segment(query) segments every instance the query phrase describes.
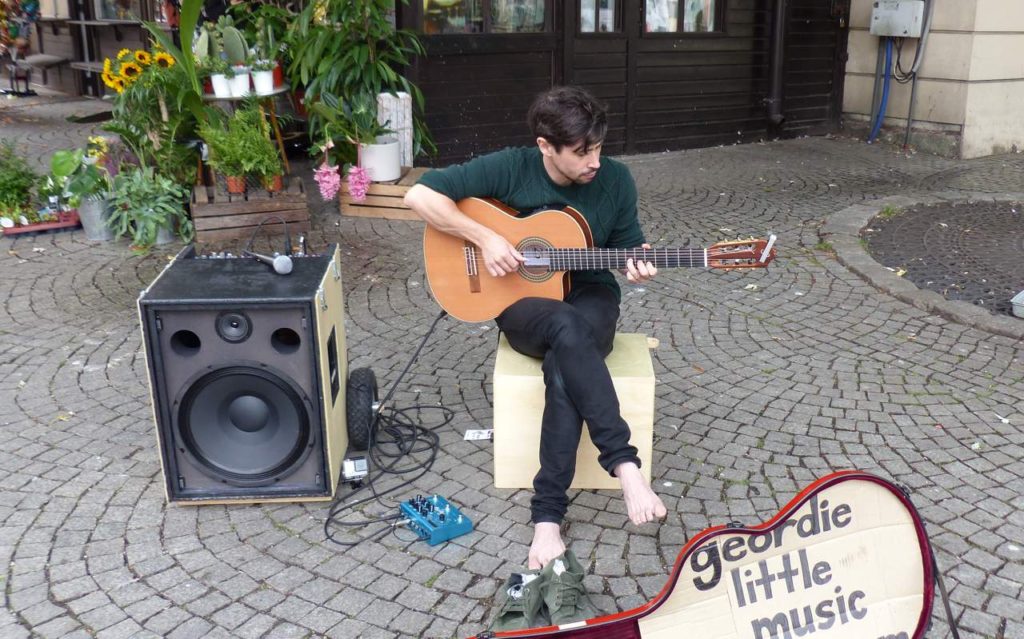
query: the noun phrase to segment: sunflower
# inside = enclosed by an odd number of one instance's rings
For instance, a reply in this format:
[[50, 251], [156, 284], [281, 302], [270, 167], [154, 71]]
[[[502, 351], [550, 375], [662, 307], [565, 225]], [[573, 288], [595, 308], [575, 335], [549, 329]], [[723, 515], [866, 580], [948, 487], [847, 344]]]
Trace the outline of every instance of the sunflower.
[[124, 48], [118, 52], [117, 56], [117, 60], [120, 61], [126, 58], [131, 56], [132, 53], [130, 49]]
[[143, 66], [148, 66], [152, 61], [152, 57], [150, 53], [144, 50], [136, 50], [134, 53], [134, 57], [136, 62]]
[[129, 82], [138, 78], [141, 74], [143, 70], [136, 62], [122, 62], [120, 66], [119, 72], [122, 79]]
[[112, 66], [112, 62], [110, 58], [106, 58], [103, 65], [103, 73], [109, 74], [113, 74]]
[[115, 80], [119, 81], [119, 78], [115, 75], [104, 70], [101, 74], [101, 78], [104, 84], [109, 88], [113, 89], [115, 84]]
[[162, 68], [171, 68], [176, 62], [173, 56], [163, 51], [158, 51], [153, 56], [155, 64]]
[[123, 93], [126, 87], [125, 83], [122, 79], [114, 77], [112, 88], [119, 94]]

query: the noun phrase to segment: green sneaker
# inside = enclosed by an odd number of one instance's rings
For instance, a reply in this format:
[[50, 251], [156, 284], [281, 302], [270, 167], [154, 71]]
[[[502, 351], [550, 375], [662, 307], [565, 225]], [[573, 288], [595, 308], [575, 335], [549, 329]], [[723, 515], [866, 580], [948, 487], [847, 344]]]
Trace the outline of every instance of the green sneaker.
[[583, 584], [584, 571], [582, 566], [570, 550], [566, 550], [562, 555], [549, 562], [541, 572], [541, 587], [544, 602], [553, 625], [560, 625], [577, 622], [595, 617], [600, 614], [587, 594]]
[[542, 581], [543, 574], [536, 572], [513, 573], [506, 580], [499, 593], [499, 598], [502, 602], [499, 611], [491, 625], [489, 630], [498, 631], [517, 630], [551, 625], [543, 609]]

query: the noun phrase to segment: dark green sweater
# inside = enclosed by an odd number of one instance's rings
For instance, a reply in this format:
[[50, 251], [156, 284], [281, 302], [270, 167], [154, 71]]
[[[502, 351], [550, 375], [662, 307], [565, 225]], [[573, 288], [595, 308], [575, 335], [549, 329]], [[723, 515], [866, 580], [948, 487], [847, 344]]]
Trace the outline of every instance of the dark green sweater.
[[[466, 197], [487, 197], [494, 198], [525, 215], [541, 210], [571, 206], [580, 212], [589, 224], [596, 248], [630, 248], [640, 246], [645, 240], [638, 222], [636, 186], [629, 170], [622, 164], [610, 158], [602, 158], [600, 168], [594, 180], [584, 185], [572, 184], [562, 187], [552, 181], [545, 170], [540, 150], [536, 147], [506, 149], [472, 159], [467, 163], [427, 172], [419, 179], [420, 183], [457, 201]], [[595, 282], [608, 286], [621, 298], [619, 286], [609, 270], [572, 272], [572, 286]]]

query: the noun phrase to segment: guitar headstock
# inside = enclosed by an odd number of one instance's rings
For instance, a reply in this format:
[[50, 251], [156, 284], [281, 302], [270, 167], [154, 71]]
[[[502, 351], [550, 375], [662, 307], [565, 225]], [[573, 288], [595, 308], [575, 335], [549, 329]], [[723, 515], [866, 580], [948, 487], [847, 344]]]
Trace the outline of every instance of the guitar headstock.
[[774, 245], [777, 236], [772, 235], [765, 239], [758, 239], [752, 238], [744, 240], [725, 241], [717, 243], [707, 249], [707, 260], [709, 268], [725, 269], [745, 269], [766, 267], [776, 256]]

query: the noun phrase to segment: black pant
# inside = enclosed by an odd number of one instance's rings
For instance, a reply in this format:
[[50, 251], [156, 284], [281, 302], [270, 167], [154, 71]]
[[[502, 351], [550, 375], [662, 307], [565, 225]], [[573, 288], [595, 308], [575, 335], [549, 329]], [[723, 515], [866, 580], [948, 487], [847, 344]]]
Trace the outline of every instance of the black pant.
[[604, 358], [611, 352], [619, 310], [615, 294], [605, 286], [595, 284], [573, 289], [565, 302], [542, 298], [526, 298], [513, 304], [495, 320], [506, 335], [512, 348], [525, 355], [543, 359], [543, 370], [546, 392], [540, 442], [540, 469], [534, 480], [535, 493], [531, 505], [532, 521], [561, 523], [569, 504], [566, 492], [572, 482], [583, 420], [587, 422], [591, 439], [599, 451], [599, 464], [611, 474], [617, 465], [630, 461], [640, 465], [636, 447], [629, 445], [630, 429], [620, 414], [618, 400]]

